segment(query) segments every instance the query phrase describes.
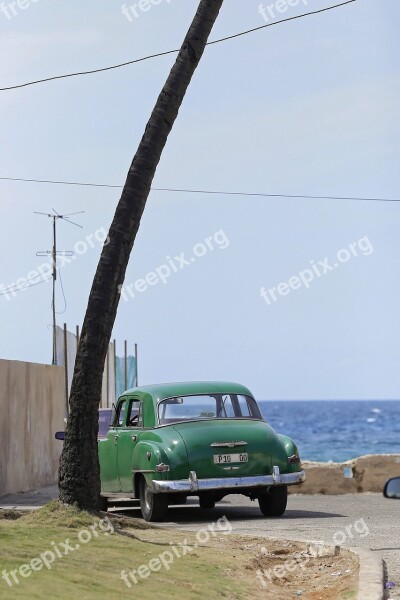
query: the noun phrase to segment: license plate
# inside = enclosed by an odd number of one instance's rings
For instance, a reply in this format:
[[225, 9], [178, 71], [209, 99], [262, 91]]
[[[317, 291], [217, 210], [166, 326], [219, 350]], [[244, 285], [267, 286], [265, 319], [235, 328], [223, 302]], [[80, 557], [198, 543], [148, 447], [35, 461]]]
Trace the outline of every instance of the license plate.
[[215, 454], [214, 457], [214, 464], [220, 464], [241, 463], [247, 463], [248, 461], [248, 454], [246, 453], [240, 453], [235, 454]]

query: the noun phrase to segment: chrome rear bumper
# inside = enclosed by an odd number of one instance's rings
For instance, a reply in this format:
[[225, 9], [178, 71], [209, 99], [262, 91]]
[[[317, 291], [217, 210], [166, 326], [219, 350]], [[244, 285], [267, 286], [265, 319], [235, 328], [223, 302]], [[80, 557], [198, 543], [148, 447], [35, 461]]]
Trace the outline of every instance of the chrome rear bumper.
[[152, 480], [152, 489], [154, 493], [170, 493], [183, 492], [192, 493], [215, 490], [219, 490], [267, 487], [281, 485], [297, 485], [301, 483], [305, 480], [305, 473], [303, 470], [299, 472], [283, 474], [280, 473], [279, 467], [274, 466], [272, 475], [243, 477], [199, 479], [194, 471], [191, 471], [188, 479], [182, 480]]

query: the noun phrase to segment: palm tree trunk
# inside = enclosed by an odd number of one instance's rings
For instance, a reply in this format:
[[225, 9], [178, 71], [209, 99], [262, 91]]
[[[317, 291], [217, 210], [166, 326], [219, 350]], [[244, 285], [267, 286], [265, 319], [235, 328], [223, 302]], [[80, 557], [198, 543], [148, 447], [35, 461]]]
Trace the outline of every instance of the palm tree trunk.
[[59, 482], [60, 500], [87, 510], [98, 510], [100, 485], [97, 440], [98, 428], [98, 409], [101, 396], [102, 378], [107, 350], [115, 320], [120, 297], [119, 291], [124, 281], [126, 269], [157, 166], [193, 75], [203, 54], [207, 41], [224, 0], [201, 0], [196, 14], [184, 41], [181, 50], [158, 99], [128, 173], [127, 179], [109, 231], [109, 243], [104, 246], [93, 282], [83, 326], [75, 365], [70, 398], [70, 411], [60, 463]]

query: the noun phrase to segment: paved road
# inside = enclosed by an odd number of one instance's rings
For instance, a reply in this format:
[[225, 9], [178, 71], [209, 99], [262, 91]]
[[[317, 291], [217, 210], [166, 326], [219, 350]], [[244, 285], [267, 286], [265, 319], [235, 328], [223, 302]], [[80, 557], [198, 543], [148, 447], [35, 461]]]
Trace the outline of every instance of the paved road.
[[[361, 494], [357, 495], [330, 496], [320, 495], [309, 496], [293, 495], [289, 497], [288, 508], [284, 516], [276, 519], [267, 519], [261, 515], [257, 502], [253, 502], [241, 496], [228, 496], [212, 510], [201, 510], [195, 499], [189, 499], [185, 506], [169, 508], [169, 523], [162, 524], [168, 528], [194, 530], [199, 529], [225, 515], [231, 523], [235, 534], [294, 539], [321, 540], [330, 545], [358, 546], [371, 549], [382, 557], [387, 565], [388, 579], [396, 583], [396, 588], [390, 593], [390, 598], [400, 599], [400, 501], [384, 499], [381, 494]], [[39, 506], [58, 494], [55, 486], [37, 492], [0, 498], [0, 507], [30, 508]], [[140, 518], [140, 511], [136, 508], [124, 510], [125, 514]]]

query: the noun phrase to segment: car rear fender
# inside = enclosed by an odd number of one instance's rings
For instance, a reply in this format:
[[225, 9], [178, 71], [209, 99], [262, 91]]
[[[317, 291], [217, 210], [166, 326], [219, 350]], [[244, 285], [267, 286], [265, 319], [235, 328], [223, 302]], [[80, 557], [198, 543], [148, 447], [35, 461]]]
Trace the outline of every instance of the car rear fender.
[[[288, 436], [281, 434], [277, 434], [278, 437], [283, 447], [288, 458], [296, 456], [300, 458], [299, 452], [297, 446], [293, 440]], [[300, 462], [289, 463], [288, 461], [289, 472], [297, 472], [301, 470]]]
[[[136, 445], [132, 457], [132, 472], [134, 479], [135, 496], [140, 479], [140, 476], [144, 475], [149, 485], [153, 479], [161, 480], [176, 479], [184, 479], [189, 477], [189, 466], [186, 448], [181, 437], [175, 431], [164, 429], [162, 438], [153, 432], [149, 432], [144, 435], [145, 439], [140, 439]], [[164, 471], [157, 470], [166, 466], [169, 469]]]

